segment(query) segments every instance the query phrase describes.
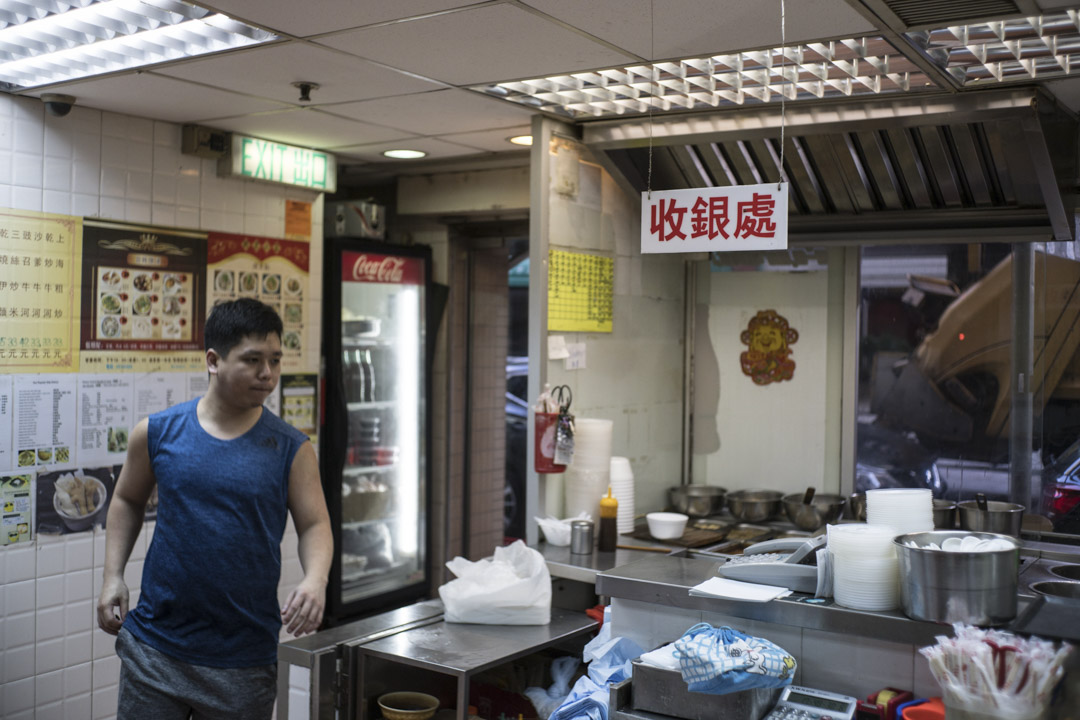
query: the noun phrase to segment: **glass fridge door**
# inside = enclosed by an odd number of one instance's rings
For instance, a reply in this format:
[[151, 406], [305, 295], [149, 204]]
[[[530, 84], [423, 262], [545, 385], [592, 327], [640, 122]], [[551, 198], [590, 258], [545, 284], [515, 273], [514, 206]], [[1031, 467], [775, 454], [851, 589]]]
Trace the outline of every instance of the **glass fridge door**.
[[[424, 291], [422, 259], [344, 252], [343, 263], [341, 338], [341, 370], [345, 397], [347, 433], [341, 490], [340, 603], [347, 606], [424, 580], [426, 518], [424, 514], [425, 469], [424, 444], [425, 432]], [[396, 266], [399, 272], [379, 272], [389, 266]]]

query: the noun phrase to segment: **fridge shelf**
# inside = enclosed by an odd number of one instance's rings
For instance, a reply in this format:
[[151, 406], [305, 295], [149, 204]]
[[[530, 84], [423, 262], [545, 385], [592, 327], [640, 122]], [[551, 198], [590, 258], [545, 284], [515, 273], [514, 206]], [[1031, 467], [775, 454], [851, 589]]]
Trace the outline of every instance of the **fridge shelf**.
[[396, 401], [391, 400], [389, 401], [348, 402], [347, 407], [349, 411], [384, 409], [392, 408], [398, 405]]
[[342, 349], [350, 348], [393, 347], [393, 342], [383, 338], [372, 337], [368, 338], [362, 337], [352, 337], [342, 336]]
[[396, 462], [395, 464], [372, 466], [351, 466], [343, 469], [343, 474], [348, 476], [375, 473], [388, 473], [394, 471], [397, 467]]
[[360, 570], [346, 571], [342, 573], [342, 583], [352, 583], [361, 581], [367, 578], [378, 576], [391, 576], [395, 574], [399, 574], [409, 569], [410, 566], [415, 564], [414, 560], [409, 559], [395, 562], [389, 567], [380, 567], [372, 569], [365, 568]]
[[377, 524], [384, 524], [397, 522], [401, 519], [396, 516], [392, 515], [387, 517], [369, 519], [356, 521], [343, 521], [340, 526], [344, 529], [358, 529], [362, 527]]

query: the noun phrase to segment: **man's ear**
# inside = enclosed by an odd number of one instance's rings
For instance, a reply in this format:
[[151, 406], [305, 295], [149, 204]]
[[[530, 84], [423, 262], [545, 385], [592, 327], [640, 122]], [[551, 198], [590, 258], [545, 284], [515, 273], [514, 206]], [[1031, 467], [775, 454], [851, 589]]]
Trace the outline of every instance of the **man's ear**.
[[218, 365], [221, 359], [219, 354], [212, 347], [206, 350], [206, 364], [208, 372], [212, 375], [216, 375], [218, 369]]

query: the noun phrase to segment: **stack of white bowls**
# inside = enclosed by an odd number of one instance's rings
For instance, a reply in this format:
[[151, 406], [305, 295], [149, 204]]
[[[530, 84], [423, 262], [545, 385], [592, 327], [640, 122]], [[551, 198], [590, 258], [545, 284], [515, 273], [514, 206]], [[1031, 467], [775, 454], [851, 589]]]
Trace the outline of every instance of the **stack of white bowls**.
[[828, 547], [832, 569], [834, 601], [839, 605], [854, 609], [870, 611], [884, 611], [898, 608], [900, 599], [899, 590], [898, 558], [892, 541], [896, 534], [891, 527], [855, 523], [828, 526]]
[[582, 512], [586, 512], [595, 521], [599, 521], [599, 501], [606, 494], [610, 478], [613, 421], [602, 419], [578, 418], [574, 422], [574, 450], [571, 462], [564, 473], [566, 517], [576, 517]]
[[931, 489], [904, 488], [902, 489], [871, 489], [866, 492], [867, 510], [867, 523], [871, 525], [893, 527], [896, 535], [934, 530], [932, 493]]
[[610, 459], [610, 484], [612, 492], [618, 503], [617, 512], [617, 530], [619, 534], [628, 534], [634, 531], [634, 479], [630, 463], [628, 458], [615, 456]]

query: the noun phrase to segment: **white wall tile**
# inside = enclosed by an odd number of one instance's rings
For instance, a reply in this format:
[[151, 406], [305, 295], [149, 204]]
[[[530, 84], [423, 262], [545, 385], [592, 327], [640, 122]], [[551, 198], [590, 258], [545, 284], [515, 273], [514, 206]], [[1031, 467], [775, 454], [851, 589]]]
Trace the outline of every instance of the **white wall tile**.
[[50, 575], [38, 578], [36, 588], [36, 604], [38, 609], [63, 606], [64, 600], [64, 586], [65, 578], [63, 574], [57, 575]]
[[126, 198], [130, 200], [149, 202], [152, 198], [152, 173], [141, 171], [129, 171], [127, 175]]
[[3, 553], [6, 559], [6, 571], [4, 583], [35, 579], [36, 575], [36, 548], [32, 545], [15, 545], [7, 548]]
[[118, 686], [111, 686], [111, 687], [94, 690], [92, 694], [92, 714], [91, 716], [93, 720], [105, 720], [115, 715], [117, 710], [118, 700]]
[[33, 676], [13, 682], [7, 682], [0, 686], [0, 708], [5, 718], [11, 718], [23, 711], [32, 710], [34, 702], [34, 694], [35, 680]]
[[45, 114], [46, 123], [53, 126], [75, 128], [74, 132], [92, 134], [96, 137], [100, 137], [102, 129], [102, 111], [80, 106], [76, 104], [69, 115], [62, 119], [58, 118], [50, 118]]
[[74, 155], [74, 135], [71, 124], [65, 123], [59, 123], [53, 118], [46, 115], [46, 121], [44, 127], [44, 134], [43, 153], [48, 158], [53, 158], [71, 160]]
[[200, 206], [200, 185], [201, 179], [199, 175], [195, 174], [185, 174], [183, 172], [176, 177], [176, 195], [175, 202], [179, 205], [197, 208]]
[[[64, 605], [64, 620], [65, 634], [70, 635], [83, 632], [89, 633], [96, 624], [96, 603], [89, 599], [75, 603]], [[89, 648], [89, 639], [86, 644]]]
[[39, 674], [36, 679], [35, 688], [35, 703], [39, 707], [46, 704], [63, 700], [63, 670]]
[[152, 173], [154, 165], [154, 153], [155, 149], [153, 144], [140, 142], [136, 143], [128, 143], [127, 152], [127, 166], [129, 170], [136, 171], [140, 173]]
[[99, 204], [99, 198], [97, 194], [84, 194], [76, 193], [72, 195], [71, 214], [76, 216], [95, 217], [99, 216], [100, 209]]
[[78, 534], [67, 536], [65, 548], [65, 570], [68, 572], [92, 569], [94, 556], [93, 549], [94, 536], [90, 534]]
[[92, 658], [92, 634], [88, 629], [87, 631], [65, 636], [64, 644], [64, 667], [72, 666], [90, 662]]
[[153, 132], [153, 141], [156, 146], [172, 147], [179, 151], [181, 143], [182, 127], [174, 123], [164, 122], [159, 121], [154, 123]]
[[64, 708], [62, 699], [48, 704], [44, 704], [38, 703], [30, 720], [64, 720]]
[[37, 567], [36, 576], [40, 578], [63, 573], [65, 569], [65, 544], [62, 537], [46, 539], [46, 536], [38, 535]]
[[175, 173], [159, 172], [154, 172], [152, 180], [153, 185], [152, 192], [152, 199], [156, 203], [175, 205], [177, 196], [178, 177]]
[[88, 132], [74, 133], [72, 148], [72, 155], [75, 162], [92, 163], [96, 165], [101, 165], [102, 145], [103, 140], [100, 134]]
[[23, 210], [42, 211], [42, 190], [39, 188], [29, 188], [16, 185], [12, 187], [11, 196], [11, 208], [19, 210]]
[[88, 692], [82, 695], [65, 699], [64, 704], [64, 720], [85, 720], [91, 716], [92, 712], [92, 694]]
[[125, 206], [125, 202], [122, 197], [111, 197], [102, 195], [99, 206], [100, 210], [100, 217], [105, 219], [120, 220], [124, 220]]
[[64, 637], [64, 622], [65, 606], [61, 605], [38, 610], [36, 614], [36, 639], [39, 644], [43, 641]]
[[139, 201], [127, 200], [124, 204], [124, 213], [123, 218], [128, 222], [145, 224], [150, 222], [151, 214], [151, 205], [149, 201]]
[[6, 685], [32, 677], [35, 673], [35, 665], [36, 647], [31, 644], [5, 650], [1, 659], [2, 667], [0, 674], [0, 681]]
[[93, 672], [93, 663], [88, 662], [81, 664], [67, 667], [64, 671], [64, 679], [63, 690], [65, 698], [72, 698], [90, 692], [92, 688]]
[[154, 202], [152, 205], [151, 214], [151, 221], [154, 226], [177, 227], [176, 216], [176, 207], [173, 205]]
[[[5, 207], [14, 207], [11, 199], [12, 191], [11, 185], [6, 183], [0, 183], [0, 203]], [[2, 163], [0, 163], [0, 170], [4, 169]]]
[[71, 160], [66, 158], [44, 157], [43, 188], [47, 190], [71, 192], [72, 184]]
[[115, 655], [108, 657], [99, 659], [94, 661], [92, 665], [93, 669], [93, 689], [99, 689], [118, 684], [121, 664], [119, 658]]
[[32, 120], [16, 119], [14, 126], [14, 142], [13, 146], [16, 151], [40, 157], [43, 153], [44, 145], [44, 132], [40, 120]]
[[111, 656], [115, 656], [115, 644], [116, 640], [115, 636], [110, 635], [99, 629], [92, 630], [92, 656], [94, 660]]
[[13, 171], [14, 153], [6, 148], [0, 151], [0, 183], [7, 184], [11, 184], [13, 180]]
[[70, 192], [64, 191], [58, 191], [46, 190], [42, 192], [42, 209], [44, 212], [61, 214], [71, 214], [71, 207], [72, 205]]
[[75, 160], [71, 166], [72, 180], [72, 190], [77, 193], [88, 194], [95, 196], [95, 201], [100, 189], [101, 173], [101, 165], [94, 160]]
[[35, 642], [36, 626], [35, 622], [36, 616], [34, 610], [15, 614], [8, 614], [0, 619], [0, 648], [7, 650], [25, 646], [31, 646]]
[[32, 580], [13, 582], [6, 583], [3, 589], [5, 596], [5, 612], [10, 615], [34, 611], [36, 600], [35, 595], [36, 581]]
[[101, 138], [101, 162], [103, 166], [108, 166], [119, 169], [128, 169], [127, 149], [129, 144], [126, 138], [118, 137], [105, 136]]
[[76, 602], [89, 600], [95, 596], [93, 590], [93, 580], [94, 570], [90, 569], [78, 570], [69, 572], [64, 575], [64, 599], [66, 603], [71, 604]]
[[123, 198], [126, 191], [126, 171], [122, 168], [117, 167], [110, 165], [102, 165], [101, 170], [101, 174], [100, 195], [112, 198]]
[[[0, 115], [0, 150], [9, 151], [14, 150], [14, 121], [9, 114]], [[5, 108], [10, 107], [5, 104]]]
[[39, 640], [36, 644], [35, 651], [35, 670], [36, 674], [62, 669], [64, 665], [64, 641], [63, 637], [44, 641]]

